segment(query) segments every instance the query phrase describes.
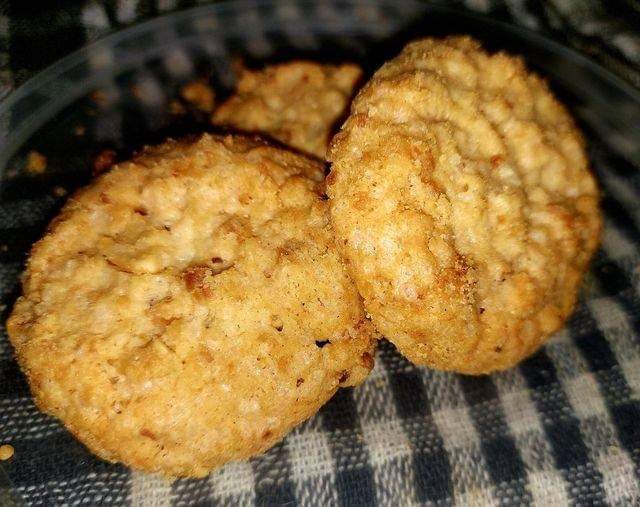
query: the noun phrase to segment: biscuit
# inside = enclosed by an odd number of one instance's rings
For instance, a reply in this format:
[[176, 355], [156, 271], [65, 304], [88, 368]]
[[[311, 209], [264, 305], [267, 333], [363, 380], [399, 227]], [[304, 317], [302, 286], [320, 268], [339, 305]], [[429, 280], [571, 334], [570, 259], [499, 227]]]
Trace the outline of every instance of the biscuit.
[[245, 131], [266, 134], [286, 145], [308, 154], [324, 159], [335, 123], [343, 117], [362, 72], [355, 64], [327, 65], [304, 61], [295, 61], [287, 63], [269, 66], [258, 72], [242, 68], [235, 94], [226, 101], [213, 113], [213, 124], [225, 125]]
[[23, 291], [8, 322], [8, 332], [39, 408], [61, 419], [69, 430], [101, 458], [169, 476], [202, 476], [225, 462], [255, 455], [274, 445], [294, 426], [314, 414], [340, 386], [353, 386], [363, 381], [373, 365], [372, 325], [365, 319], [358, 293], [348, 278], [334, 246], [322, 180], [323, 163], [246, 138], [203, 135], [199, 140], [169, 142], [145, 151], [131, 161], [118, 165], [72, 197], [45, 235], [32, 249], [23, 281]]
[[533, 353], [561, 326], [573, 308], [583, 273], [599, 241], [601, 226], [598, 191], [588, 165], [583, 140], [568, 112], [554, 97], [543, 80], [526, 69], [521, 59], [502, 53], [488, 54], [470, 37], [453, 37], [442, 40], [428, 39], [411, 42], [398, 56], [381, 67], [355, 98], [348, 119], [331, 144], [329, 159], [334, 164], [327, 180], [331, 215], [337, 240], [374, 324], [408, 359], [420, 365], [477, 375], [507, 368]]

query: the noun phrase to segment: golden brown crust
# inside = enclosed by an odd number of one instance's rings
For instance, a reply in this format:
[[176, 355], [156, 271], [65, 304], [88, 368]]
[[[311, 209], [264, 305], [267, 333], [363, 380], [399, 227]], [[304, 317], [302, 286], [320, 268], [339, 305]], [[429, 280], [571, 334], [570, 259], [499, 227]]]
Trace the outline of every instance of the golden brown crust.
[[24, 279], [24, 294], [18, 301], [8, 322], [8, 331], [40, 409], [59, 417], [90, 449], [103, 458], [171, 476], [202, 476], [225, 462], [254, 455], [274, 445], [296, 424], [311, 416], [342, 385], [356, 385], [365, 378], [372, 366], [372, 332], [356, 293], [333, 246], [326, 202], [322, 200], [322, 164], [248, 138], [204, 136], [195, 141], [170, 141], [118, 166], [72, 197], [44, 237], [33, 247]]
[[410, 43], [398, 57], [384, 65], [353, 101], [350, 117], [332, 143], [329, 156], [334, 165], [328, 179], [331, 215], [338, 241], [374, 323], [412, 362], [474, 375], [510, 367], [539, 348], [551, 333], [560, 328], [574, 305], [581, 278], [598, 243], [601, 226], [597, 188], [589, 169], [582, 139], [567, 111], [551, 94], [545, 82], [527, 70], [520, 59], [501, 53], [489, 55], [469, 37], [453, 37], [442, 40], [426, 39]]
[[216, 109], [213, 118], [214, 124], [231, 126], [245, 131], [266, 134], [287, 145], [309, 154], [324, 158], [335, 123], [344, 115], [362, 73], [361, 69], [354, 64], [327, 65], [303, 61], [294, 61], [287, 63], [269, 66], [258, 72], [242, 68], [235, 94]]

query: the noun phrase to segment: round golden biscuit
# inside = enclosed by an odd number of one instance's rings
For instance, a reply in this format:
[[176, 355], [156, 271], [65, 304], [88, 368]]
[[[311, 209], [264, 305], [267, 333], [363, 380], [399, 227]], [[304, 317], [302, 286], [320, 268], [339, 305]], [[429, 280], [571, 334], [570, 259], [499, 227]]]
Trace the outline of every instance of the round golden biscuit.
[[509, 368], [538, 349], [552, 333], [559, 329], [573, 308], [581, 279], [600, 238], [601, 220], [596, 183], [589, 170], [583, 140], [566, 110], [552, 95], [543, 79], [527, 71], [521, 59], [502, 53], [490, 55], [469, 37], [426, 39], [408, 44], [399, 56], [382, 66], [354, 100], [349, 117], [331, 145], [329, 157], [333, 164], [327, 181], [332, 221], [339, 244], [373, 323], [411, 362], [474, 375]]
[[248, 132], [266, 134], [288, 146], [324, 159], [335, 123], [341, 119], [347, 110], [349, 102], [362, 75], [361, 69], [354, 64], [328, 65], [305, 61], [294, 61], [286, 63], [268, 66], [258, 72], [242, 68], [235, 93], [214, 112], [213, 124], [233, 127]]
[[195, 141], [168, 142], [119, 165], [73, 196], [31, 252], [20, 297], [7, 324], [10, 336], [39, 408], [61, 419], [78, 438], [103, 459], [170, 476], [202, 476], [226, 462], [255, 455], [274, 445], [295, 425], [313, 415], [340, 387], [360, 384], [373, 366], [372, 325], [365, 319], [360, 300], [334, 247], [322, 181], [323, 164], [248, 138], [203, 136]]

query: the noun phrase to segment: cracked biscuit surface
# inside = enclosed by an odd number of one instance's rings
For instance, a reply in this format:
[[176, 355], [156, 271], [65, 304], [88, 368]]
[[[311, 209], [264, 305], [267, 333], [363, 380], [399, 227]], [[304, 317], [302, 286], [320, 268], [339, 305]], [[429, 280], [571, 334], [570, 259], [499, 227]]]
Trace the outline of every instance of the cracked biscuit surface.
[[249, 138], [204, 136], [196, 140], [165, 143], [119, 165], [73, 196], [32, 251], [23, 281], [23, 291], [8, 322], [9, 335], [39, 408], [61, 419], [78, 438], [102, 458], [170, 476], [201, 476], [228, 461], [254, 455], [274, 445], [295, 425], [314, 414], [339, 387], [360, 384], [373, 366], [373, 337], [358, 295], [334, 249], [322, 183], [323, 164]]
[[334, 126], [347, 110], [349, 102], [362, 75], [361, 69], [355, 64], [332, 65], [303, 61], [295, 61], [286, 63], [268, 66], [258, 71], [242, 69], [234, 95], [226, 101], [213, 113], [213, 124], [230, 126], [245, 131], [266, 134], [288, 146], [324, 159]]
[[333, 142], [328, 155], [333, 167], [327, 181], [331, 215], [338, 242], [374, 324], [411, 362], [476, 375], [510, 367], [539, 348], [564, 322], [574, 306], [583, 273], [598, 243], [601, 226], [597, 186], [589, 169], [582, 138], [564, 107], [555, 99], [542, 79], [527, 70], [521, 60], [503, 53], [488, 54], [470, 37], [416, 40], [405, 47], [399, 56], [382, 66], [354, 99], [350, 115]]

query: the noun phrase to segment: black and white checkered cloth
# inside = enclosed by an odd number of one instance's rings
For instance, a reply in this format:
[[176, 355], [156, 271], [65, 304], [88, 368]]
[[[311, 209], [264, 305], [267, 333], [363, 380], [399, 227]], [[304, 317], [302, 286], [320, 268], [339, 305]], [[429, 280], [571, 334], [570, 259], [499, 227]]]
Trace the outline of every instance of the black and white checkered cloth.
[[[170, 482], [95, 459], [57, 421], [36, 410], [3, 329], [0, 338], [0, 443], [11, 443], [16, 455], [0, 466], [0, 504], [23, 501], [29, 504], [238, 505], [355, 505], [360, 504], [405, 505], [423, 504], [444, 505], [631, 505], [640, 503], [640, 172], [584, 119], [591, 159], [602, 186], [605, 228], [602, 246], [585, 281], [580, 301], [568, 325], [540, 352], [511, 371], [483, 377], [468, 377], [414, 367], [385, 342], [380, 345], [373, 374], [361, 388], [341, 390], [318, 414], [292, 432], [279, 446], [250, 461], [230, 464], [205, 479]], [[71, 190], [89, 180], [91, 156], [102, 146], [113, 146], [122, 154], [173, 132], [193, 129], [195, 125], [173, 124], [166, 110], [181, 83], [207, 72], [220, 90], [228, 89], [232, 56], [239, 55], [258, 61], [298, 55], [355, 59], [374, 69], [402, 37], [395, 34], [445, 32], [452, 13], [430, 12], [420, 2], [338, 0], [315, 2], [244, 2], [186, 12], [100, 46], [33, 91], [34, 96], [12, 103], [12, 116], [0, 107], [0, 142], [18, 148], [4, 170], [0, 192], [0, 291], [3, 324], [19, 291], [19, 278], [26, 251], [64, 200], [59, 189]], [[105, 32], [113, 19], [131, 20], [144, 2], [117, 1], [70, 7], [86, 35]], [[538, 26], [541, 7], [530, 9], [530, 2], [512, 0], [502, 3], [503, 12], [515, 12], [526, 25]], [[22, 170], [26, 153], [34, 148], [47, 156], [49, 167], [44, 175], [30, 175]], [[580, 117], [590, 104], [572, 104], [571, 89], [558, 89]], [[498, 2], [476, 0], [467, 4], [496, 9]], [[177, 2], [158, 0], [156, 10], [173, 8]], [[568, 17], [564, 3], [549, 2], [554, 10]], [[94, 89], [101, 89], [100, 102], [88, 97]], [[12, 133], [20, 132], [25, 141], [15, 144]]]

